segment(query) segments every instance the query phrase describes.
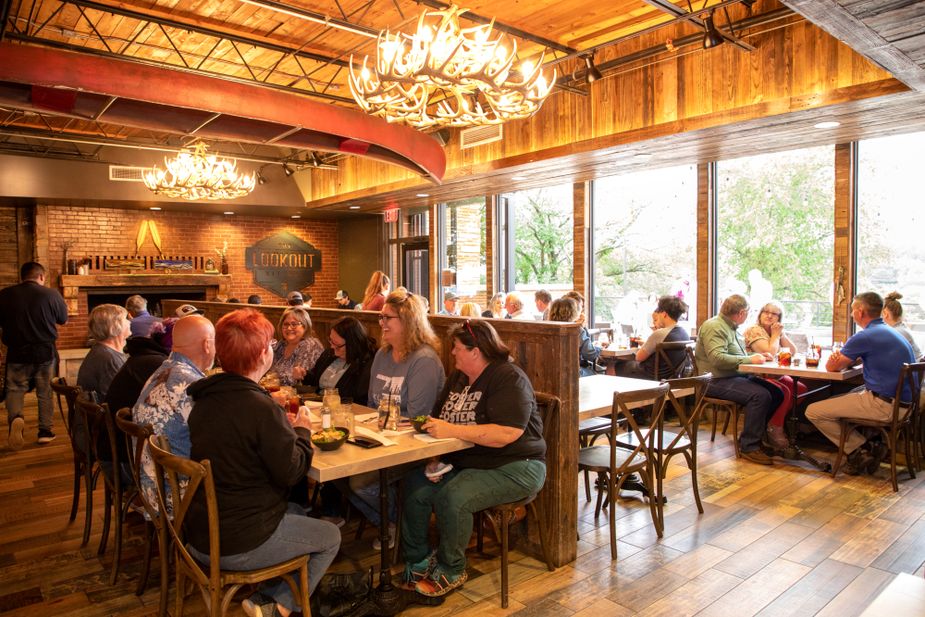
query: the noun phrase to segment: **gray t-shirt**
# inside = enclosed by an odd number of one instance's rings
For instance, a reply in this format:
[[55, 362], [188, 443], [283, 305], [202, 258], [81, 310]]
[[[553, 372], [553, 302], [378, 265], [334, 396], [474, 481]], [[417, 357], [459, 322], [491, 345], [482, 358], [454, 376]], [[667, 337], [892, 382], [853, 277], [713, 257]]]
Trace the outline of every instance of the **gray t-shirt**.
[[444, 369], [436, 353], [430, 346], [425, 345], [408, 355], [402, 362], [395, 362], [391, 352], [380, 348], [373, 359], [370, 375], [368, 406], [377, 408], [381, 399], [389, 396], [400, 405], [402, 416], [413, 417], [420, 415], [430, 415], [438, 395], [442, 390], [445, 380]]

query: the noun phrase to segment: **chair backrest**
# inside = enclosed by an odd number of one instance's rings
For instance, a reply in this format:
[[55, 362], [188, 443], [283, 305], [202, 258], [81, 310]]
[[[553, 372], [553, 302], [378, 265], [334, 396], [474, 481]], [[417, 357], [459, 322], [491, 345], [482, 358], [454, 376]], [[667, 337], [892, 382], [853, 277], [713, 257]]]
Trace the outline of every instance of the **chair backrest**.
[[[712, 373], [707, 373], [703, 375], [668, 380], [669, 390], [667, 394], [667, 402], [674, 408], [679, 420], [679, 430], [675, 431], [672, 441], [667, 444], [661, 444], [661, 436], [657, 437], [661, 446], [666, 450], [672, 450], [685, 435], [690, 440], [692, 447], [696, 449], [697, 435], [700, 419], [705, 406], [704, 400], [706, 395], [707, 387], [712, 379]], [[693, 388], [693, 403], [688, 414], [686, 405], [678, 397], [676, 393]]]
[[[65, 422], [65, 427], [69, 436], [73, 437], [72, 432], [73, 419], [75, 412], [75, 404], [80, 391], [79, 386], [68, 386], [65, 377], [56, 377], [51, 380], [51, 387], [56, 396], [58, 409]], [[62, 402], [62, 398], [64, 399], [67, 407], [67, 411], [65, 414]]]
[[[115, 418], [115, 424], [124, 437], [126, 446], [125, 450], [128, 454], [131, 474], [136, 487], [142, 487], [140, 474], [143, 452], [148, 440], [154, 433], [151, 424], [140, 425], [132, 421], [130, 409], [126, 407], [117, 411]], [[144, 491], [140, 489], [138, 496], [148, 517], [157, 524], [158, 512], [157, 504], [153, 504], [149, 502]]]
[[[666, 381], [652, 388], [627, 392], [614, 391], [611, 419], [610, 444], [617, 443], [619, 428], [625, 426], [627, 434], [632, 433], [636, 439], [636, 444], [631, 454], [626, 460], [631, 461], [639, 454], [651, 449], [654, 443], [656, 431], [650, 431], [644, 435], [630, 407], [634, 403], [647, 403], [652, 405], [652, 411], [650, 415], [650, 423], [654, 426], [660, 424], [664, 410], [665, 399], [670, 387]], [[610, 463], [611, 469], [616, 469], [616, 448], [610, 447]]]
[[[656, 379], [676, 379], [681, 377], [686, 367], [691, 366], [689, 356], [688, 350], [694, 348], [694, 342], [689, 341], [681, 341], [661, 342], [656, 345], [656, 351], [654, 369]], [[680, 361], [672, 358], [672, 352], [679, 352]]]
[[695, 352], [695, 346], [691, 346], [687, 348], [686, 353], [691, 366], [693, 370], [693, 374], [696, 375], [701, 374], [697, 364]]
[[543, 426], [543, 434], [544, 440], [548, 443], [559, 430], [559, 411], [561, 404], [560, 399], [552, 395], [536, 391], [535, 395], [538, 412], [541, 418]]
[[[218, 505], [210, 462], [206, 460], [198, 462], [172, 454], [169, 450], [169, 443], [164, 436], [152, 435], [148, 441], [149, 452], [154, 462], [157, 500], [160, 511], [168, 511], [168, 498], [172, 503], [173, 518], [164, 517], [164, 524], [173, 542], [177, 556], [186, 570], [200, 586], [207, 586], [217, 590], [220, 586], [220, 549]], [[188, 551], [185, 539], [184, 524], [197, 495], [202, 490], [207, 514], [209, 533], [209, 573], [205, 572], [199, 563]], [[189, 479], [184, 492], [180, 488], [180, 476]], [[170, 487], [169, 498], [166, 487], [168, 483]]]
[[112, 466], [108, 473], [103, 473], [104, 480], [112, 491], [117, 495], [122, 495], [120, 464], [118, 449], [116, 445], [116, 437], [114, 420], [105, 403], [101, 405], [89, 400], [83, 396], [79, 396], [75, 402], [75, 423], [82, 423], [86, 428], [86, 445], [93, 461], [107, 460], [112, 462]]
[[[904, 422], [914, 422], [920, 413], [921, 395], [923, 383], [925, 376], [925, 362], [902, 364], [893, 403], [892, 423], [896, 424]], [[911, 406], [906, 407], [902, 406], [901, 396], [904, 389], [908, 385], [912, 395]]]

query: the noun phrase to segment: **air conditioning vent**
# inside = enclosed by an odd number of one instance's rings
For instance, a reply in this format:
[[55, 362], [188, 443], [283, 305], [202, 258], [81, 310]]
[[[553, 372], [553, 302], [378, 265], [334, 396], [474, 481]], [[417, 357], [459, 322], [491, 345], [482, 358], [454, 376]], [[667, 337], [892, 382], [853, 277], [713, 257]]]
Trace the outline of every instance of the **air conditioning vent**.
[[143, 173], [150, 170], [152, 168], [146, 167], [109, 165], [109, 178], [111, 181], [130, 182], [143, 182]]
[[471, 148], [501, 140], [503, 136], [502, 124], [495, 124], [493, 125], [486, 125], [460, 130], [460, 148], [463, 149]]

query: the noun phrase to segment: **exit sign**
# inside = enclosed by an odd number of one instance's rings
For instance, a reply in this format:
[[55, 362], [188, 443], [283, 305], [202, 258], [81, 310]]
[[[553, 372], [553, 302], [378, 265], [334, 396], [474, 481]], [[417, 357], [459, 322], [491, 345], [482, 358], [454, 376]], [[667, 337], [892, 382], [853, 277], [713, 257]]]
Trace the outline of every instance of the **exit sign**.
[[384, 221], [388, 223], [393, 223], [398, 221], [400, 209], [396, 208], [391, 208], [393, 209], [388, 209], [383, 212], [384, 216]]

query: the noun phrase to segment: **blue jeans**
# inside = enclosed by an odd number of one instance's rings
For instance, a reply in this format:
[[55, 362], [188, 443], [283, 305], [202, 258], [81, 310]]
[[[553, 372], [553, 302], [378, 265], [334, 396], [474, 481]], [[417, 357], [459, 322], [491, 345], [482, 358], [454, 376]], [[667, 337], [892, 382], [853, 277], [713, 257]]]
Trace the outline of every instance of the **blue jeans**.
[[739, 451], [745, 453], [758, 450], [768, 422], [776, 409], [783, 401], [783, 394], [779, 388], [759, 377], [749, 375], [713, 379], [707, 388], [706, 396], [718, 398], [735, 402], [743, 406], [745, 418], [744, 426], [739, 438]]
[[431, 512], [434, 512], [440, 540], [437, 550], [437, 561], [453, 574], [463, 573], [466, 564], [465, 551], [473, 531], [473, 514], [489, 507], [522, 499], [539, 491], [545, 482], [546, 466], [543, 461], [526, 460], [512, 462], [495, 469], [452, 469], [437, 484], [424, 477], [423, 468], [416, 469], [407, 476], [402, 529], [402, 545], [405, 561], [412, 564], [421, 561], [429, 554], [428, 531]]
[[[307, 517], [298, 505], [290, 503], [287, 512], [273, 533], [263, 544], [248, 552], [223, 556], [219, 559], [221, 568], [228, 570], [247, 570], [268, 567], [302, 555], [309, 555], [309, 594], [311, 594], [338, 553], [341, 539], [339, 528], [329, 522]], [[261, 584], [260, 592], [272, 598], [279, 604], [291, 610], [300, 610], [288, 584], [283, 579], [275, 579]], [[188, 546], [190, 553], [204, 563], [209, 564], [208, 555], [200, 553], [193, 546]], [[298, 584], [298, 572], [292, 572], [294, 579]]]
[[35, 389], [38, 402], [38, 411], [39, 429], [51, 431], [53, 423], [53, 409], [52, 392], [50, 384], [53, 374], [55, 360], [40, 364], [26, 364], [8, 363], [7, 368], [7, 387], [6, 402], [9, 424], [17, 417], [22, 417], [24, 404], [24, 397], [29, 388], [30, 381], [34, 380]]

